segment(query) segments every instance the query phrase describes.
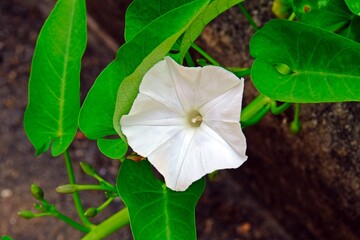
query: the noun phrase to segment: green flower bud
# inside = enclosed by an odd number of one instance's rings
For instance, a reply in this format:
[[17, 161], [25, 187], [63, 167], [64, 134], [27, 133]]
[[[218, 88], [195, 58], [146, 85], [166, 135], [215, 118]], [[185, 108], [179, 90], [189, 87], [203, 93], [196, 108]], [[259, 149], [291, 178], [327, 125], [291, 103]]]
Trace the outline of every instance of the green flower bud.
[[84, 173], [90, 176], [92, 176], [96, 174], [97, 174], [95, 169], [89, 164], [85, 162], [80, 162], [80, 166]]
[[37, 185], [36, 184], [32, 184], [31, 187], [31, 192], [34, 198], [40, 201], [44, 199], [44, 193], [42, 189]]
[[26, 219], [31, 219], [35, 217], [35, 215], [30, 211], [20, 211], [22, 212], [18, 212], [18, 215], [23, 218]]
[[298, 121], [292, 121], [290, 125], [290, 129], [292, 133], [297, 134], [300, 132], [302, 127], [300, 122]]
[[84, 214], [86, 217], [95, 217], [97, 215], [98, 211], [96, 208], [90, 208], [86, 210]]
[[73, 193], [77, 191], [77, 189], [76, 185], [72, 184], [65, 184], [67, 185], [63, 185], [56, 188], [56, 191], [60, 193], [64, 193], [66, 194]]

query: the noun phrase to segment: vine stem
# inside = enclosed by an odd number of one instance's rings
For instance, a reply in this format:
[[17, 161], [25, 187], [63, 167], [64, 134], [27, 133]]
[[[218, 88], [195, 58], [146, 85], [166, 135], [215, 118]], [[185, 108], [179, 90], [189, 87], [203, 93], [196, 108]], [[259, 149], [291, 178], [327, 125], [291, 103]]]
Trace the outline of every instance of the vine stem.
[[82, 225], [77, 222], [76, 222], [70, 218], [64, 215], [59, 212], [57, 212], [53, 214], [53, 216], [61, 220], [71, 226], [75, 228], [80, 231], [85, 232], [83, 233], [87, 233], [91, 230], [89, 228]]
[[77, 191], [92, 190], [100, 190], [105, 191], [116, 192], [116, 191], [115, 187], [111, 186], [97, 185], [74, 185], [77, 187], [75, 187]]
[[92, 228], [90, 232], [83, 237], [82, 240], [95, 240], [102, 239], [108, 236], [113, 233], [117, 230], [123, 227], [129, 223], [129, 213], [127, 208], [124, 208], [118, 212], [102, 222], [98, 225]]
[[[72, 193], [72, 194], [75, 206], [76, 209], [79, 217], [82, 222], [85, 226], [90, 228], [93, 226], [89, 220], [84, 214], [84, 209], [81, 202], [79, 193], [77, 192]], [[73, 170], [71, 158], [69, 153], [67, 149], [64, 153], [64, 158], [68, 175], [70, 184], [76, 184], [76, 182], [74, 172]]]
[[218, 66], [220, 66], [220, 63], [218, 62], [213, 58], [205, 51], [197, 45], [194, 43], [190, 46], [200, 54], [212, 64]]
[[289, 17], [288, 20], [293, 21], [295, 19], [296, 15], [293, 11], [292, 13]]
[[254, 21], [252, 17], [247, 10], [244, 5], [243, 2], [237, 4], [240, 9], [246, 18], [247, 19], [254, 30], [255, 32], [259, 30], [259, 27], [257, 25]]

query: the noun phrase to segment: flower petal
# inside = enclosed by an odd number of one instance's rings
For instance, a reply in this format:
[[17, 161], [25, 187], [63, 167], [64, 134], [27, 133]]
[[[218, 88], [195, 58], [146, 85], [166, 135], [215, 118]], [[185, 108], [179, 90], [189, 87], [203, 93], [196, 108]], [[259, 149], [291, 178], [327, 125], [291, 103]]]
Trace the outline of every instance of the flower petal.
[[[238, 91], [240, 88], [243, 89], [244, 79], [240, 79], [235, 75], [229, 71], [221, 67], [215, 66], [206, 66], [201, 70], [203, 70], [202, 79], [201, 77], [200, 85], [199, 89], [201, 90], [198, 94], [198, 102], [197, 104], [199, 108], [204, 105], [210, 101], [225, 93], [229, 91]], [[236, 86], [239, 85], [241, 86]], [[241, 97], [240, 100], [241, 102]]]
[[194, 110], [196, 108], [197, 96], [201, 90], [200, 88], [200, 84], [202, 72], [202, 67], [185, 67], [176, 63], [173, 59], [169, 57], [165, 57], [165, 60], [171, 73], [172, 78], [176, 91], [179, 100], [182, 106], [184, 111], [187, 112]]
[[236, 84], [226, 91], [206, 103], [199, 108], [199, 112], [202, 116], [204, 121], [208, 121], [213, 120], [229, 122], [240, 122], [240, 114], [242, 102], [244, 84], [244, 80], [240, 78], [240, 82], [239, 79]]
[[196, 109], [207, 103], [213, 99], [225, 93], [233, 88], [238, 84], [243, 85], [243, 79], [239, 80], [237, 76], [221, 67], [215, 66], [206, 66], [202, 68], [198, 67], [185, 67], [178, 64], [168, 56], [165, 60], [169, 67], [179, 99], [183, 107], [186, 112]]
[[207, 121], [203, 124], [205, 124], [215, 132], [219, 136], [238, 154], [240, 158], [244, 159], [244, 162], [247, 158], [246, 153], [247, 142], [246, 144], [246, 139], [243, 133], [239, 122], [234, 122], [212, 121]]
[[143, 156], [148, 156], [153, 151], [169, 139], [175, 135], [187, 125], [186, 121], [182, 115], [148, 96], [140, 93], [136, 99], [129, 114], [122, 117], [120, 122], [122, 131], [126, 136], [130, 146], [139, 154]]
[[212, 129], [205, 124], [203, 124], [198, 128], [192, 128], [181, 131], [171, 139], [166, 142], [148, 156], [149, 160], [164, 177], [167, 186], [173, 190], [178, 191], [184, 191], [195, 181], [207, 174], [219, 169], [236, 168], [240, 166], [247, 158], [245, 155], [241, 155], [223, 139]]
[[175, 111], [179, 112], [183, 112], [183, 108], [177, 96], [177, 92], [174, 83], [172, 74], [166, 61], [162, 60], [153, 66], [144, 76], [140, 85], [139, 92], [149, 96], [158, 101], [162, 103]]

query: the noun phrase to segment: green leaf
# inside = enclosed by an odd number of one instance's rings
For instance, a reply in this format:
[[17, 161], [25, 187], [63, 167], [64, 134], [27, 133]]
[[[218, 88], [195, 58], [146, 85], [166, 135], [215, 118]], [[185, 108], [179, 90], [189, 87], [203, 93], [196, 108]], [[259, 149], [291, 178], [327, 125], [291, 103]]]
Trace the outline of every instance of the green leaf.
[[205, 182], [203, 178], [194, 183], [184, 192], [175, 192], [165, 187], [164, 183], [154, 177], [150, 163], [146, 160], [139, 162], [134, 162], [130, 160], [125, 160], [122, 164], [117, 181], [117, 188], [119, 193], [129, 210], [131, 228], [135, 240], [182, 240], [184, 239], [189, 240], [196, 239], [195, 216], [195, 205], [204, 190]]
[[353, 14], [348, 8], [344, 0], [293, 0], [293, 6], [296, 16], [300, 18], [301, 22], [325, 29], [326, 30], [333, 31], [339, 34], [347, 37], [356, 41], [360, 41], [360, 35], [358, 30], [360, 27], [359, 21], [359, 17]]
[[309, 103], [312, 102], [329, 102], [360, 101], [360, 67], [359, 63], [360, 55], [360, 44], [330, 32], [305, 24], [283, 20], [272, 20], [253, 36], [250, 43], [251, 54], [255, 59], [252, 67], [251, 76], [254, 83], [258, 90], [263, 94], [275, 100], [287, 102]]
[[14, 240], [8, 236], [4, 235], [3, 235], [1, 239], [2, 240]]
[[193, 1], [188, 1], [180, 6], [158, 17], [141, 30], [134, 38], [120, 49], [118, 57], [118, 63], [122, 70], [121, 74], [119, 78], [121, 83], [118, 91], [113, 121], [113, 125], [119, 135], [122, 136], [120, 128], [120, 120], [121, 116], [128, 113], [138, 93], [139, 86], [143, 76], [153, 65], [161, 60], [169, 51], [173, 45], [180, 36], [190, 25], [193, 21], [205, 8], [208, 4], [209, 0], [195, 0]]
[[184, 34], [181, 40], [179, 58], [181, 62], [183, 59], [194, 41], [198, 38], [205, 27], [212, 20], [223, 12], [227, 10], [237, 4], [245, 0], [213, 0], [209, 4], [204, 11], [202, 11], [199, 15], [191, 24]]
[[125, 29], [125, 36], [126, 42], [131, 40], [149, 24], [161, 16], [173, 10], [178, 8], [187, 3], [193, 2], [190, 0], [181, 1], [177, 0], [173, 1], [165, 0], [159, 0], [155, 1], [149, 0], [138, 0], [132, 2], [129, 6], [126, 12], [125, 20], [126, 24]]
[[55, 156], [59, 155], [66, 150], [72, 141], [77, 131], [77, 122], [80, 104], [80, 75], [81, 59], [85, 49], [86, 43], [86, 9], [84, 0], [59, 0], [44, 25], [39, 35], [32, 62], [31, 72], [29, 84], [29, 95], [28, 104], [24, 118], [24, 125], [26, 133], [30, 141], [34, 145], [37, 154], [45, 153], [52, 143], [52, 155]]
[[114, 159], [120, 159], [126, 154], [128, 146], [124, 140], [119, 138], [115, 139], [111, 139], [100, 138], [97, 142], [98, 147], [103, 154], [108, 157]]
[[360, 16], [360, 4], [359, 0], [345, 0], [346, 3], [349, 9], [355, 14], [359, 16]]

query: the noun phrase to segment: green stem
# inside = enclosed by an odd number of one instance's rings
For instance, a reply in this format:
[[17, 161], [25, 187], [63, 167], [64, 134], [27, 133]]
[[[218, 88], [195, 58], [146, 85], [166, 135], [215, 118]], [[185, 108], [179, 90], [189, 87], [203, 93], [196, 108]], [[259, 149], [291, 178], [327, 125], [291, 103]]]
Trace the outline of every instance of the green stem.
[[85, 232], [83, 233], [87, 233], [91, 230], [90, 229], [78, 223], [66, 216], [58, 212], [57, 212], [52, 215], [55, 217], [56, 217], [64, 222], [80, 231]]
[[114, 188], [114, 186], [110, 183], [102, 178], [98, 175], [93, 177], [98, 180], [100, 184], [102, 184], [111, 188]]
[[220, 63], [218, 62], [213, 58], [206, 52], [197, 45], [194, 42], [192, 45], [192, 48], [198, 52], [200, 54], [212, 64], [218, 66], [220, 66]]
[[259, 30], [259, 28], [255, 22], [254, 21], [252, 17], [247, 10], [244, 5], [242, 1], [241, 3], [238, 4], [238, 6], [244, 15], [247, 19], [254, 30], [255, 32]]
[[[90, 221], [88, 219], [84, 214], [84, 210], [81, 202], [79, 193], [77, 192], [75, 192], [72, 194], [76, 210], [77, 210], [78, 215], [82, 222], [86, 227], [91, 227], [92, 225]], [[64, 153], [64, 157], [67, 171], [69, 179], [70, 184], [76, 184], [75, 176], [74, 173], [70, 156], [70, 155], [67, 149]]]
[[287, 102], [282, 104], [279, 106], [276, 105], [276, 101], [274, 99], [271, 103], [271, 111], [274, 115], [278, 115], [282, 113], [288, 109], [292, 104], [293, 103], [287, 103]]
[[92, 228], [90, 232], [83, 237], [82, 240], [95, 240], [102, 239], [108, 236], [129, 223], [129, 213], [127, 208], [125, 208], [113, 215], [109, 218], [105, 220], [98, 225]]
[[194, 67], [195, 65], [192, 59], [190, 54], [189, 53], [188, 51], [185, 56], [186, 61], [189, 67]]
[[114, 199], [115, 198], [110, 198], [100, 206], [97, 208], [98, 212], [100, 212], [108, 206]]
[[288, 20], [293, 21], [295, 19], [296, 15], [293, 11], [292, 13], [289, 17]]
[[233, 73], [238, 77], [242, 77], [249, 76], [251, 72], [251, 67], [249, 68], [234, 68], [230, 67], [226, 69], [230, 71]]
[[296, 134], [300, 132], [302, 127], [299, 119], [300, 113], [300, 104], [298, 103], [295, 104], [295, 109], [294, 118], [290, 125], [290, 128], [293, 133]]
[[257, 97], [248, 105], [242, 110], [241, 119], [241, 124], [242, 128], [244, 128], [255, 124], [261, 120], [270, 109], [270, 105], [271, 99], [261, 94]]
[[115, 192], [118, 191], [113, 187], [102, 185], [76, 185], [76, 189], [77, 191], [94, 190], [99, 190]]
[[249, 120], [255, 115], [263, 108], [270, 103], [271, 99], [265, 96], [260, 94], [260, 95], [255, 98], [255, 99], [242, 110], [241, 117], [241, 121], [247, 121]]
[[252, 118], [245, 121], [241, 120], [241, 127], [244, 128], [257, 124], [260, 120], [264, 118], [264, 117], [269, 111], [271, 106], [267, 105], [265, 106], [252, 116]]

